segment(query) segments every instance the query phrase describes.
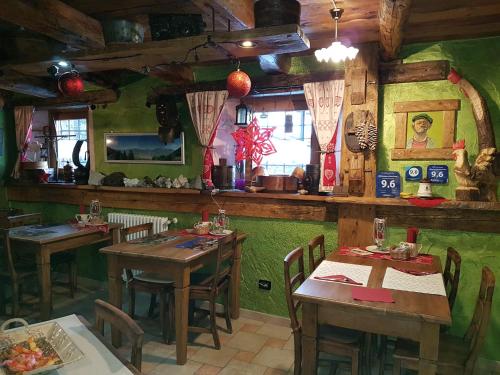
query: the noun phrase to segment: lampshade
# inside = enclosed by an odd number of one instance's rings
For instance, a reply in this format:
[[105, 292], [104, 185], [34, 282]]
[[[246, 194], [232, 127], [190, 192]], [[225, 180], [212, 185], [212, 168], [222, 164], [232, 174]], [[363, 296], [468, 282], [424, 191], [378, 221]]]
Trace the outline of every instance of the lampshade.
[[340, 41], [336, 41], [331, 44], [328, 48], [324, 48], [315, 51], [315, 56], [319, 62], [326, 62], [330, 61], [334, 63], [344, 61], [347, 59], [351, 60], [355, 58], [359, 50], [357, 48], [344, 46]]

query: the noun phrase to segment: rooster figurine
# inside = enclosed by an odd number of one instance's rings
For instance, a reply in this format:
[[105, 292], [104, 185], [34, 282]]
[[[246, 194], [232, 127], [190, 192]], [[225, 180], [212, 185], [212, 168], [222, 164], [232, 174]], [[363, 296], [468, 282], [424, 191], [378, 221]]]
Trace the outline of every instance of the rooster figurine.
[[465, 140], [461, 140], [453, 145], [453, 153], [455, 160], [454, 172], [459, 186], [456, 190], [456, 196], [458, 200], [480, 200], [493, 202], [497, 200], [496, 195], [496, 180], [494, 175], [492, 166], [495, 156], [496, 149], [492, 147], [482, 149], [477, 157], [473, 166], [469, 165], [468, 154], [465, 148]]

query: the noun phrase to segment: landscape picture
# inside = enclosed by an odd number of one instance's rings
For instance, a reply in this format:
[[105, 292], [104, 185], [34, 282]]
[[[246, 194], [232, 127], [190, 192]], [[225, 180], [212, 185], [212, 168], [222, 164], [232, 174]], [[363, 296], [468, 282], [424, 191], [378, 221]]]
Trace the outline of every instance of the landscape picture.
[[151, 163], [174, 164], [184, 164], [184, 132], [171, 142], [164, 144], [156, 133], [105, 133], [106, 162], [117, 163]]

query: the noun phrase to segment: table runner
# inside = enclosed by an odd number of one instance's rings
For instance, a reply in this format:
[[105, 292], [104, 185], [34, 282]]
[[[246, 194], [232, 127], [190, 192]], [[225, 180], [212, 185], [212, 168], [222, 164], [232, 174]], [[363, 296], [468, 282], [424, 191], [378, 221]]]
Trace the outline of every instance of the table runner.
[[380, 259], [387, 260], [398, 261], [409, 263], [428, 264], [432, 264], [433, 260], [432, 255], [424, 254], [420, 254], [416, 257], [411, 259], [405, 260], [398, 260], [392, 259], [390, 255], [388, 254], [372, 253], [368, 255], [363, 255], [350, 251], [358, 248], [354, 247], [341, 247], [338, 251], [338, 255], [354, 256], [361, 257], [366, 257], [374, 259]]
[[[371, 266], [360, 265], [338, 262], [324, 260], [320, 264], [310, 276], [310, 278], [325, 276], [338, 275], [343, 275], [348, 277], [357, 282], [362, 283], [366, 288], [368, 281], [372, 268]], [[329, 282], [334, 282], [332, 281], [326, 281]]]
[[446, 296], [442, 275], [440, 273], [428, 275], [418, 276], [399, 271], [391, 267], [387, 267], [384, 277], [382, 285], [383, 288], [406, 291]]

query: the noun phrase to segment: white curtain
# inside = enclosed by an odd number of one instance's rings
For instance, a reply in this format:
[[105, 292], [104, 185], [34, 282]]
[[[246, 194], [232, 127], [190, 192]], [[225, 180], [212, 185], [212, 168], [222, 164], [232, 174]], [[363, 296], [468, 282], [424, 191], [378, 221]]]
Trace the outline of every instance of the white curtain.
[[33, 106], [20, 106], [14, 108], [16, 143], [18, 152], [18, 156], [13, 170], [11, 176], [16, 179], [20, 178], [20, 173], [21, 163], [26, 146], [31, 134], [31, 124], [33, 116], [34, 108]]
[[335, 146], [336, 142], [339, 117], [341, 112], [344, 93], [344, 80], [333, 80], [329, 81], [308, 83], [304, 84], [304, 92], [306, 100], [311, 116], [320, 147], [321, 155], [320, 161], [321, 165], [321, 174], [319, 187], [319, 191], [325, 192], [332, 191], [336, 183], [336, 167]]
[[206, 181], [211, 181], [211, 168], [213, 164], [213, 160], [211, 148], [214, 140], [217, 127], [224, 104], [228, 96], [228, 91], [225, 90], [221, 91], [210, 91], [190, 93], [186, 94], [188, 104], [193, 123], [199, 140], [204, 149], [202, 178]]

